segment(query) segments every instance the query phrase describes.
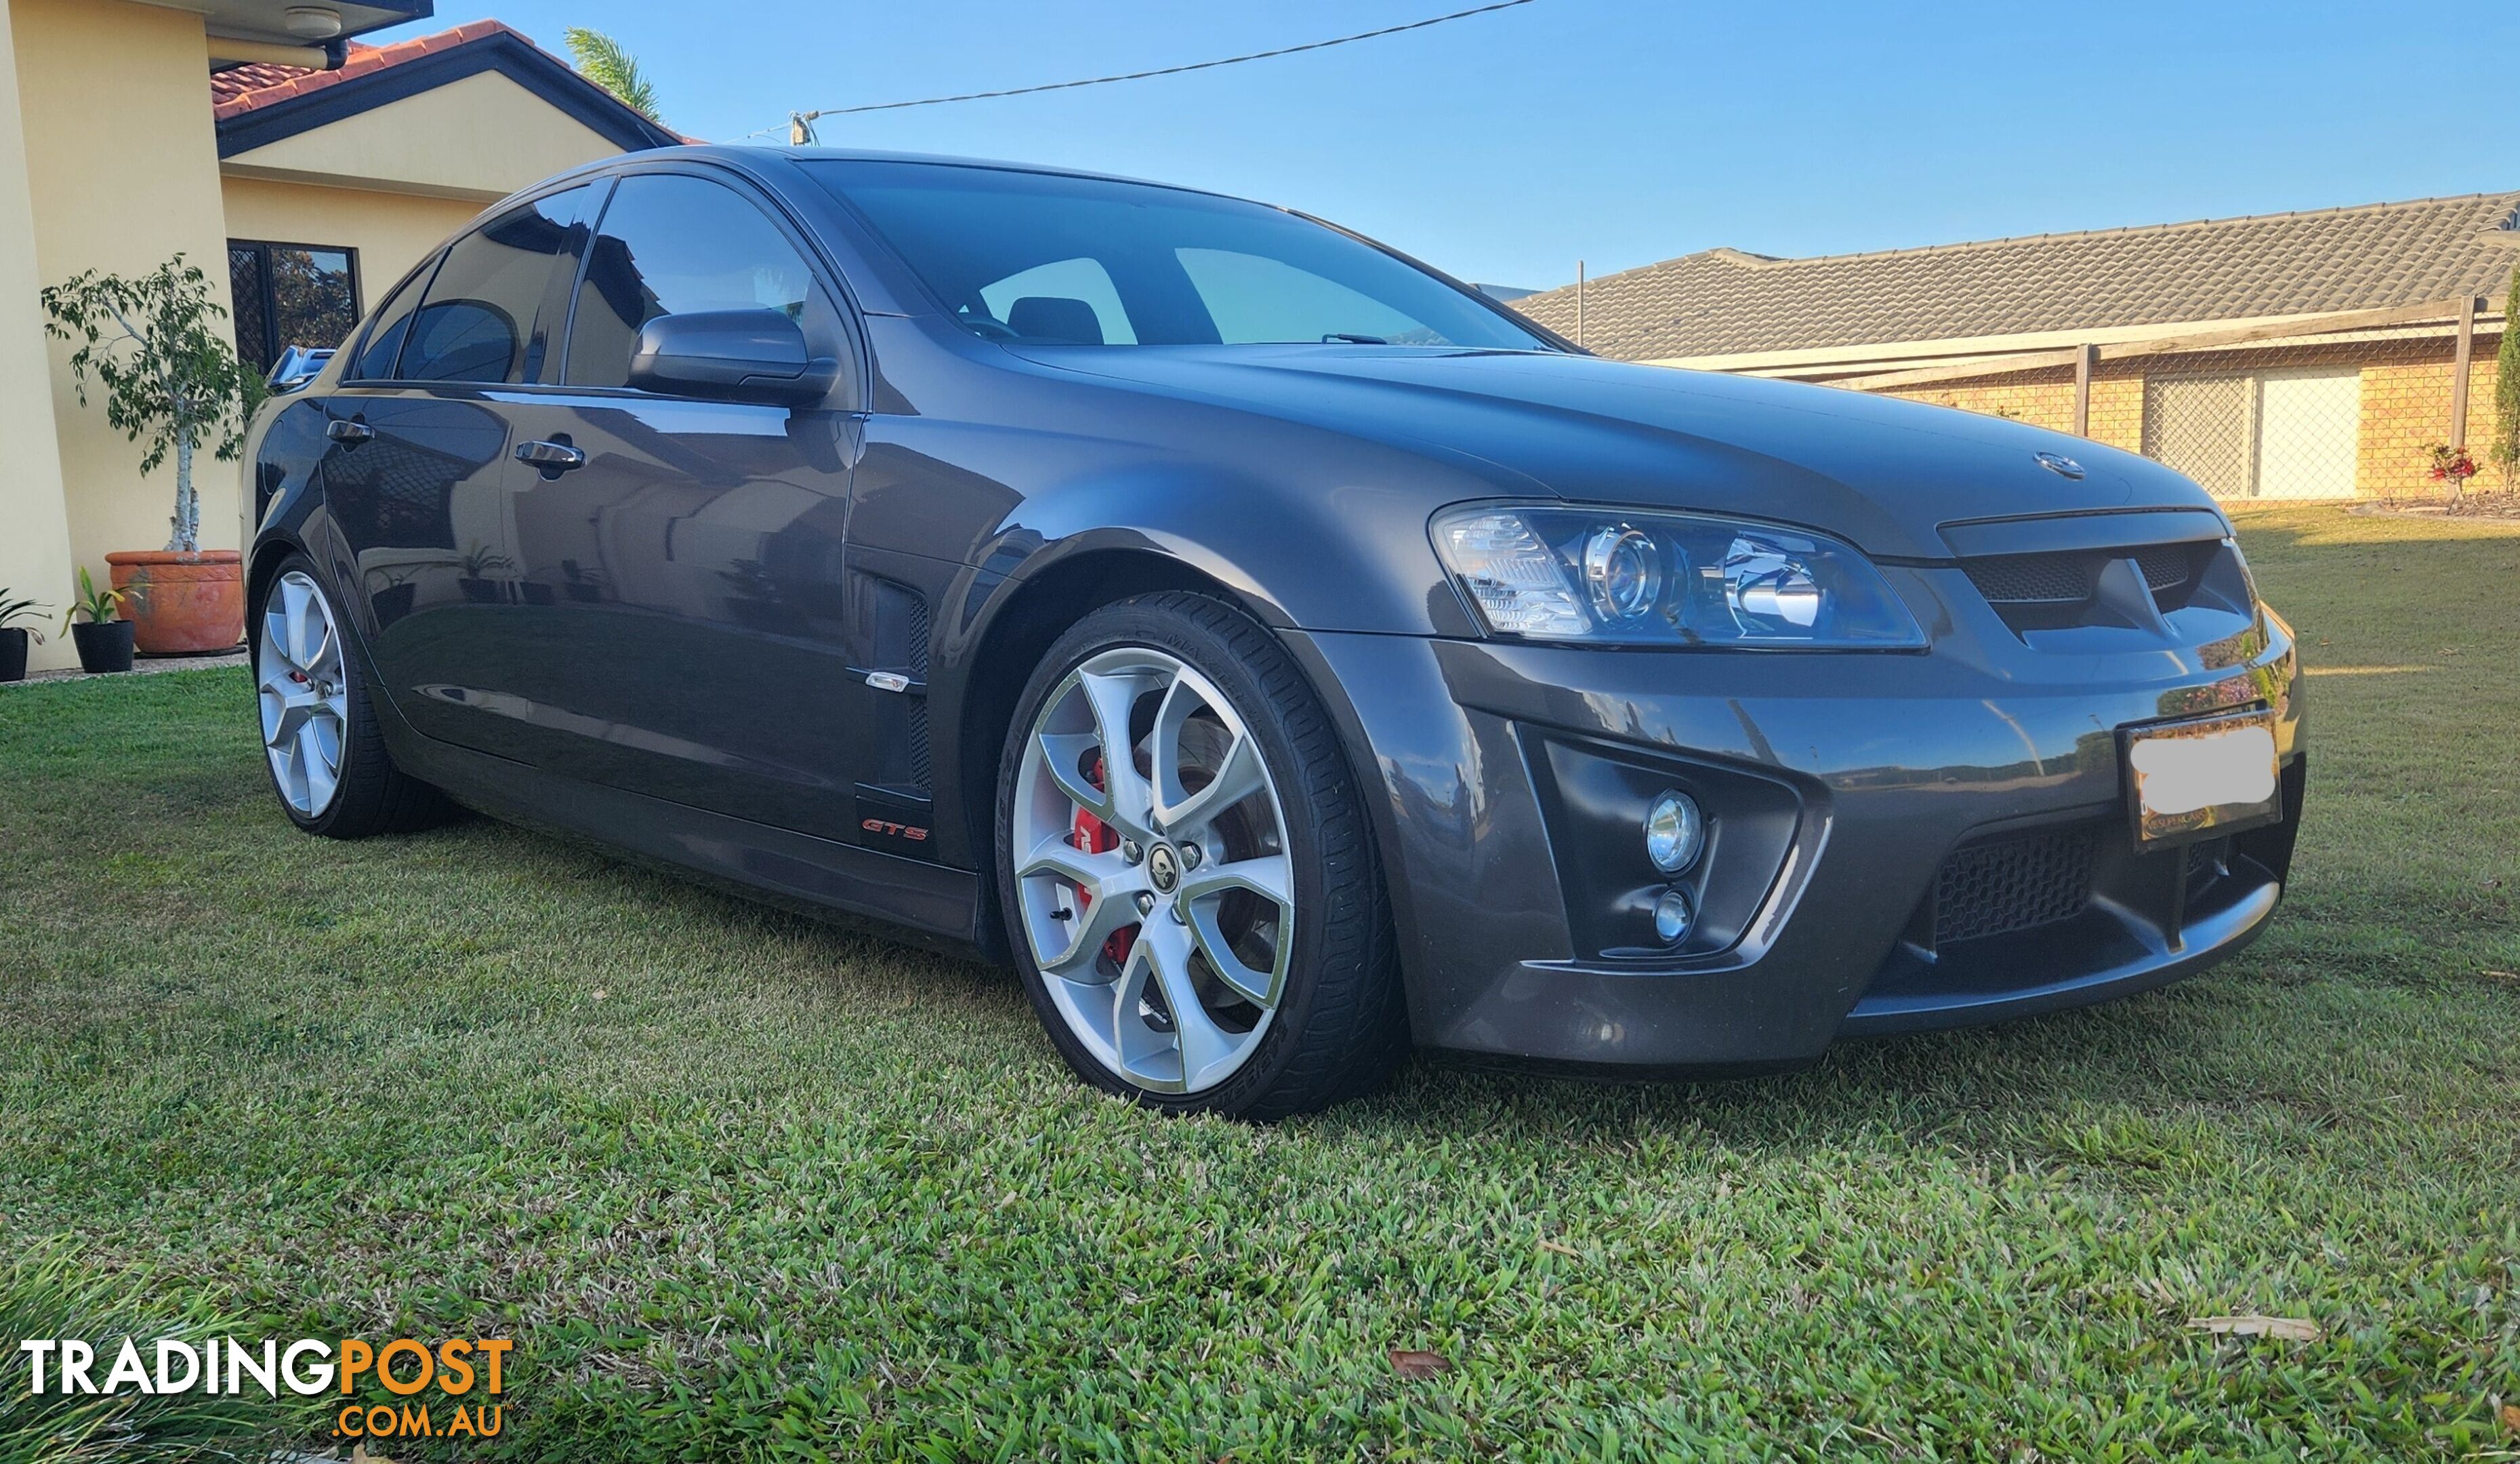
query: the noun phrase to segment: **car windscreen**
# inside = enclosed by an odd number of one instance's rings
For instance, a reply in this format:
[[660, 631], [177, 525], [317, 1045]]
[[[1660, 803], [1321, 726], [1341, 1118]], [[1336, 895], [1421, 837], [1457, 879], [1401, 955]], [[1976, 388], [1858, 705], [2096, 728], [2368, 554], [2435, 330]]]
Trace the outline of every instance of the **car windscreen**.
[[965, 328], [989, 339], [1098, 345], [1341, 343], [1517, 349], [1551, 348], [1503, 313], [1396, 256], [1333, 229], [1269, 206], [1165, 187], [996, 168], [902, 161], [823, 160], [805, 162], [808, 172], [866, 219]]

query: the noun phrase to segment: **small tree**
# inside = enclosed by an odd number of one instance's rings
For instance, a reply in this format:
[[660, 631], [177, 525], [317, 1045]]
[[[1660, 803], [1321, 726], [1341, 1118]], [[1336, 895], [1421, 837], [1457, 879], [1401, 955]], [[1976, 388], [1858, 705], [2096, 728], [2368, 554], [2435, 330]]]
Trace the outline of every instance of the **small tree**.
[[2516, 265], [2505, 305], [2503, 326], [2498, 356], [2498, 377], [2491, 455], [2500, 466], [2505, 489], [2520, 486], [2520, 265]]
[[652, 85], [645, 78], [634, 56], [617, 41], [605, 33], [581, 26], [566, 27], [562, 38], [571, 52], [580, 73], [651, 121], [662, 125]]
[[263, 396], [262, 383], [216, 325], [227, 313], [213, 298], [205, 274], [179, 255], [133, 281], [92, 270], [41, 291], [50, 335], [78, 344], [69, 361], [78, 401], [85, 406], [91, 380], [104, 390], [109, 425], [145, 447], [140, 471], [146, 476], [174, 456], [177, 496], [168, 550], [193, 552], [199, 549], [200, 508], [192, 474], [195, 450], [207, 441], [219, 461], [235, 460], [242, 451], [247, 421]]

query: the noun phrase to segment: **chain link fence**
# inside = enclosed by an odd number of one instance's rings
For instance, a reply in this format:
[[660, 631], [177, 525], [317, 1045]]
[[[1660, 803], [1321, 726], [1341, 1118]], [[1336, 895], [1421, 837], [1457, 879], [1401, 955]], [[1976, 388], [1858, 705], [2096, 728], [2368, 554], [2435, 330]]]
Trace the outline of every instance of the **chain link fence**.
[[2497, 315], [2460, 318], [2454, 304], [2443, 306], [2438, 319], [2401, 319], [2379, 327], [2294, 335], [2278, 340], [2232, 342], [2228, 331], [2193, 338], [2194, 343], [2131, 342], [1840, 380], [1840, 385], [1998, 415], [2082, 435], [2150, 456], [2193, 478], [2216, 496], [2230, 499], [2364, 499], [2404, 502], [2448, 498], [2453, 484], [2432, 477], [2434, 444], [2464, 445], [2480, 468], [2473, 490], [2509, 489], [2488, 450], [2495, 438], [2496, 349], [2505, 323]]

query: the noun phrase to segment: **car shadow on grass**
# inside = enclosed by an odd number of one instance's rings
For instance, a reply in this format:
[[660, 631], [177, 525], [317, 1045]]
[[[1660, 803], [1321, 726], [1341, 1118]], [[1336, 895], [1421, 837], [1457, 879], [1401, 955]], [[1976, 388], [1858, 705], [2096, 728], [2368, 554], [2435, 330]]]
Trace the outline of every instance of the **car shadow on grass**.
[[[2158, 1108], [2215, 1104], [2290, 1088], [2249, 1029], [2287, 979], [2280, 964], [2251, 955], [2180, 984], [2102, 1005], [1970, 1029], [1841, 1041], [1805, 1069], [1775, 1075], [1691, 1080], [1685, 1075], [1577, 1077], [1420, 1050], [1377, 1091], [1302, 1124], [1359, 1125], [1434, 1144], [1473, 1129], [1583, 1138], [1647, 1127], [1694, 1128], [1723, 1143], [1787, 1148], [1839, 1146], [1858, 1133], [1946, 1134], [1976, 1129], [1992, 1115], [2006, 1125], [2109, 1107]], [[633, 861], [570, 838], [516, 833], [488, 823], [446, 832], [460, 839], [486, 833], [557, 888], [601, 883], [611, 896], [668, 915], [714, 949], [750, 941], [794, 942], [847, 1004], [874, 995], [965, 1010], [985, 1020], [953, 1039], [971, 1044], [962, 1060], [976, 1071], [1013, 1059], [1065, 1078], [1013, 968], [898, 940], [880, 925], [763, 903], [753, 892]]]

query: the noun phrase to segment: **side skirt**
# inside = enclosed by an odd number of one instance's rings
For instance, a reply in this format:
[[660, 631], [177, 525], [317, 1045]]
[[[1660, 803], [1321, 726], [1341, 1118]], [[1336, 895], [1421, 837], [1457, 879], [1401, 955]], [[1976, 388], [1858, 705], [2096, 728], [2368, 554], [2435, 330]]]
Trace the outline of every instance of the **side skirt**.
[[[974, 937], [982, 900], [979, 875], [809, 836], [587, 781], [428, 738], [401, 718], [389, 697], [375, 697], [392, 755], [403, 768], [465, 805], [502, 821], [585, 842], [617, 856], [700, 878], [744, 896], [953, 955], [986, 959]], [[380, 686], [363, 646], [357, 646], [370, 688]]]

